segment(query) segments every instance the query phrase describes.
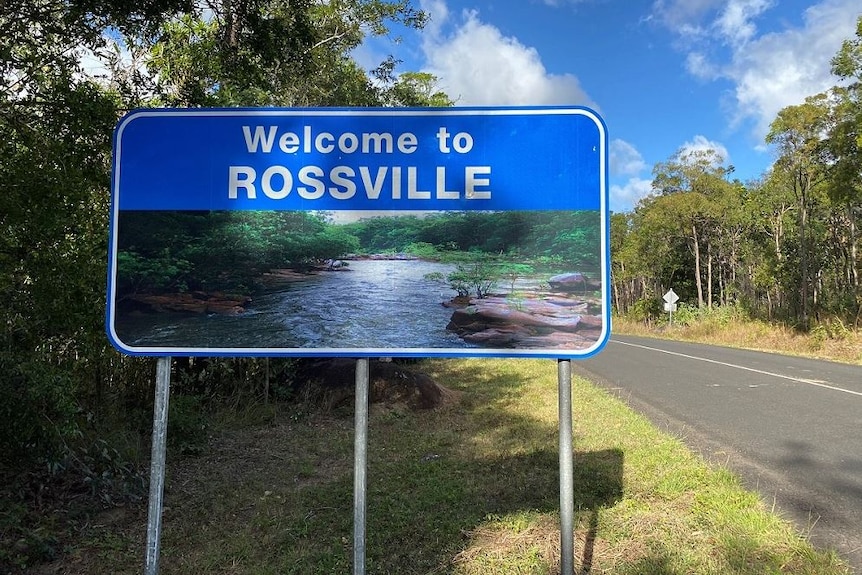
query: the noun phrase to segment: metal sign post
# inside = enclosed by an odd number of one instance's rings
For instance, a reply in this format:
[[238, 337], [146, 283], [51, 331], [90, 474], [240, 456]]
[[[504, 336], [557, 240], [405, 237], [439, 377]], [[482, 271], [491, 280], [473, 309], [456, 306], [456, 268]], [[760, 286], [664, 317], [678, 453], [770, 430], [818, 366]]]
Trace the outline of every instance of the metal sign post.
[[559, 414], [559, 456], [560, 478], [560, 511], [561, 533], [561, 575], [573, 575], [574, 563], [574, 533], [573, 474], [573, 451], [571, 369], [571, 360], [561, 359], [558, 362]]
[[358, 358], [356, 364], [355, 389], [355, 419], [354, 474], [354, 530], [353, 571], [354, 575], [364, 575], [365, 571], [366, 543], [366, 493], [368, 406], [369, 372], [369, 358]]
[[159, 566], [163, 497], [165, 474], [167, 425], [168, 416], [171, 361], [170, 357], [159, 357], [157, 364], [153, 423], [151, 454], [150, 487], [148, 511], [147, 542], [144, 575], [157, 575]]

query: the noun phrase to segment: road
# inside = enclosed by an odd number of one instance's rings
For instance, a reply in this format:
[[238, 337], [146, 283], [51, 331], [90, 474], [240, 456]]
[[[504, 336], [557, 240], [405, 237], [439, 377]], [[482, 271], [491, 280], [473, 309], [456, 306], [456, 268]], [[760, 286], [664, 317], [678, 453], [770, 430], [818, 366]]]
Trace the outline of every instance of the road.
[[862, 367], [760, 352], [628, 336], [614, 336], [601, 353], [589, 359], [572, 363], [573, 371], [611, 390], [663, 429], [679, 437], [708, 460], [730, 468], [742, 477], [747, 487], [757, 490], [770, 505], [773, 501], [785, 516], [794, 520], [815, 545], [834, 548], [862, 575]]

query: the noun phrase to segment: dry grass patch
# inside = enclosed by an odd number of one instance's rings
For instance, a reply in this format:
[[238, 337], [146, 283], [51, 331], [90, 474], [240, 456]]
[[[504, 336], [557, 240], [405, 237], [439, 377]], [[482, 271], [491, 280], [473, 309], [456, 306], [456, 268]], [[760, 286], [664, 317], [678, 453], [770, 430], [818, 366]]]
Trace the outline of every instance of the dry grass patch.
[[453, 561], [455, 568], [453, 572], [458, 575], [473, 575], [521, 573], [552, 573], [559, 570], [560, 558], [560, 543], [558, 518], [546, 514], [526, 512], [505, 517], [492, 517], [469, 534], [470, 542], [467, 548], [457, 554]]
[[838, 321], [828, 321], [815, 327], [807, 334], [786, 326], [769, 324], [758, 320], [700, 321], [687, 326], [650, 326], [621, 317], [613, 317], [613, 327], [614, 333], [703, 343], [738, 348], [772, 352], [862, 365], [862, 332], [854, 331]]

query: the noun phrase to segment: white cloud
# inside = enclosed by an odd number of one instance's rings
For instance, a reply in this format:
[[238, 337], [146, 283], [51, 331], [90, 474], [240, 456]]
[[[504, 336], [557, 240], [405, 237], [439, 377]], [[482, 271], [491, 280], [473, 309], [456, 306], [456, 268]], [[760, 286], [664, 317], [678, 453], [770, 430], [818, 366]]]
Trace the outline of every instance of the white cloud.
[[775, 0], [656, 0], [652, 6], [651, 18], [660, 22], [680, 37], [689, 40], [704, 40], [710, 37], [718, 37], [724, 42], [734, 45], [741, 45], [756, 34], [756, 28], [753, 19], [775, 4]]
[[830, 61], [844, 40], [854, 36], [856, 19], [862, 14], [859, 0], [823, 0], [805, 9], [802, 26], [759, 36], [755, 22], [759, 15], [778, 5], [777, 0], [658, 0], [652, 5], [655, 18], [688, 42], [685, 66], [690, 74], [704, 80], [728, 80], [734, 85], [724, 101], [729, 104], [731, 127], [750, 122], [755, 140], [762, 141], [778, 112], [788, 106], [802, 103], [806, 97], [822, 92], [836, 84], [836, 78], [830, 74]]
[[424, 29], [425, 35], [434, 38], [439, 37], [443, 32], [443, 28], [449, 18], [449, 10], [444, 0], [420, 0], [421, 9], [428, 14], [429, 19]]
[[724, 145], [718, 142], [712, 141], [702, 135], [696, 135], [692, 140], [684, 143], [680, 148], [680, 152], [683, 156], [691, 153], [704, 152], [711, 150], [715, 152], [720, 160], [726, 164], [730, 159], [728, 151]]
[[609, 191], [609, 196], [610, 210], [617, 213], [631, 211], [641, 199], [652, 193], [652, 180], [633, 177], [628, 180], [624, 185], [611, 185]]
[[715, 7], [721, 4], [723, 0], [656, 0], [652, 7], [652, 15], [659, 21], [681, 35], [697, 35], [704, 32], [700, 24], [704, 16]]
[[609, 166], [611, 175], [621, 179], [627, 178], [623, 184], [614, 183], [609, 186], [609, 207], [612, 212], [630, 212], [640, 200], [652, 192], [652, 180], [639, 177], [643, 172], [650, 169], [637, 149], [629, 143], [620, 139], [613, 139], [609, 145]]
[[685, 66], [687, 71], [694, 76], [706, 80], [713, 80], [721, 76], [720, 70], [715, 67], [707, 58], [703, 53], [697, 52], [692, 52], [687, 55]]
[[741, 46], [750, 40], [756, 33], [756, 27], [752, 20], [766, 10], [772, 7], [775, 3], [770, 0], [730, 0], [725, 6], [715, 23], [716, 28], [721, 36], [734, 46]]
[[788, 106], [802, 103], [806, 97], [826, 90], [836, 84], [836, 78], [830, 74], [830, 61], [841, 46], [842, 41], [854, 35], [856, 20], [862, 11], [857, 0], [827, 0], [807, 9], [804, 15], [804, 27], [765, 35], [748, 43], [745, 47], [734, 54], [732, 62], [726, 67], [724, 75], [735, 83], [736, 123], [748, 119], [753, 120], [755, 134], [760, 140], [767, 134], [770, 124], [780, 110]]
[[623, 176], [634, 176], [639, 174], [648, 167], [647, 166], [638, 150], [626, 141], [619, 139], [615, 139], [610, 142], [609, 147], [609, 156], [610, 171], [612, 175]]
[[423, 36], [423, 50], [427, 60], [425, 69], [439, 78], [439, 87], [460, 105], [585, 105], [596, 107], [581, 86], [576, 76], [569, 74], [550, 74], [545, 68], [538, 53], [534, 48], [522, 45], [516, 38], [503, 36], [499, 29], [481, 21], [476, 11], [462, 11], [458, 17], [451, 18], [446, 5], [439, 0], [422, 1], [422, 8], [430, 14], [431, 22]]

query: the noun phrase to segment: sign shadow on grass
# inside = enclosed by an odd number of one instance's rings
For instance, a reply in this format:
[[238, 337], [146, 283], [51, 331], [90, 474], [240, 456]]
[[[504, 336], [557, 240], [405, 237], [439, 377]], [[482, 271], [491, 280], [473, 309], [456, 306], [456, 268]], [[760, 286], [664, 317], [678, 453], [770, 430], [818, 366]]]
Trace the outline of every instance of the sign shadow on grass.
[[[473, 425], [464, 430], [453, 414], [452, 430], [432, 439], [425, 436], [425, 430], [417, 429], [415, 437], [416, 463], [398, 492], [381, 490], [371, 481], [369, 533], [382, 534], [383, 526], [401, 533], [392, 537], [414, 539], [408, 533], [433, 533], [438, 540], [437, 549], [412, 547], [414, 560], [427, 552], [425, 568], [437, 568], [448, 562], [459, 563], [476, 560], [476, 556], [489, 552], [495, 557], [480, 557], [478, 561], [531, 561], [525, 556], [538, 550], [546, 566], [558, 567], [560, 538], [557, 515], [560, 509], [558, 427], [528, 411], [513, 410], [511, 401], [522, 394], [531, 376], [518, 370], [507, 371], [484, 370], [480, 362], [450, 364], [441, 362], [427, 372], [434, 378], [449, 382], [457, 381], [457, 393], [461, 394], [456, 411], [468, 411]], [[579, 448], [576, 438], [573, 455], [576, 563], [580, 563], [580, 573], [592, 569], [601, 509], [611, 507], [623, 498], [624, 452], [618, 448], [598, 449]], [[372, 417], [371, 427], [383, 435], [369, 445], [403, 430], [400, 416], [388, 417], [384, 408]], [[390, 463], [380, 462], [372, 451], [368, 464], [372, 475], [394, 473], [405, 464], [400, 457]], [[446, 428], [449, 418], [445, 409], [428, 415], [435, 427]], [[515, 569], [515, 565], [507, 563], [501, 567]], [[381, 541], [383, 548], [392, 547]]]

